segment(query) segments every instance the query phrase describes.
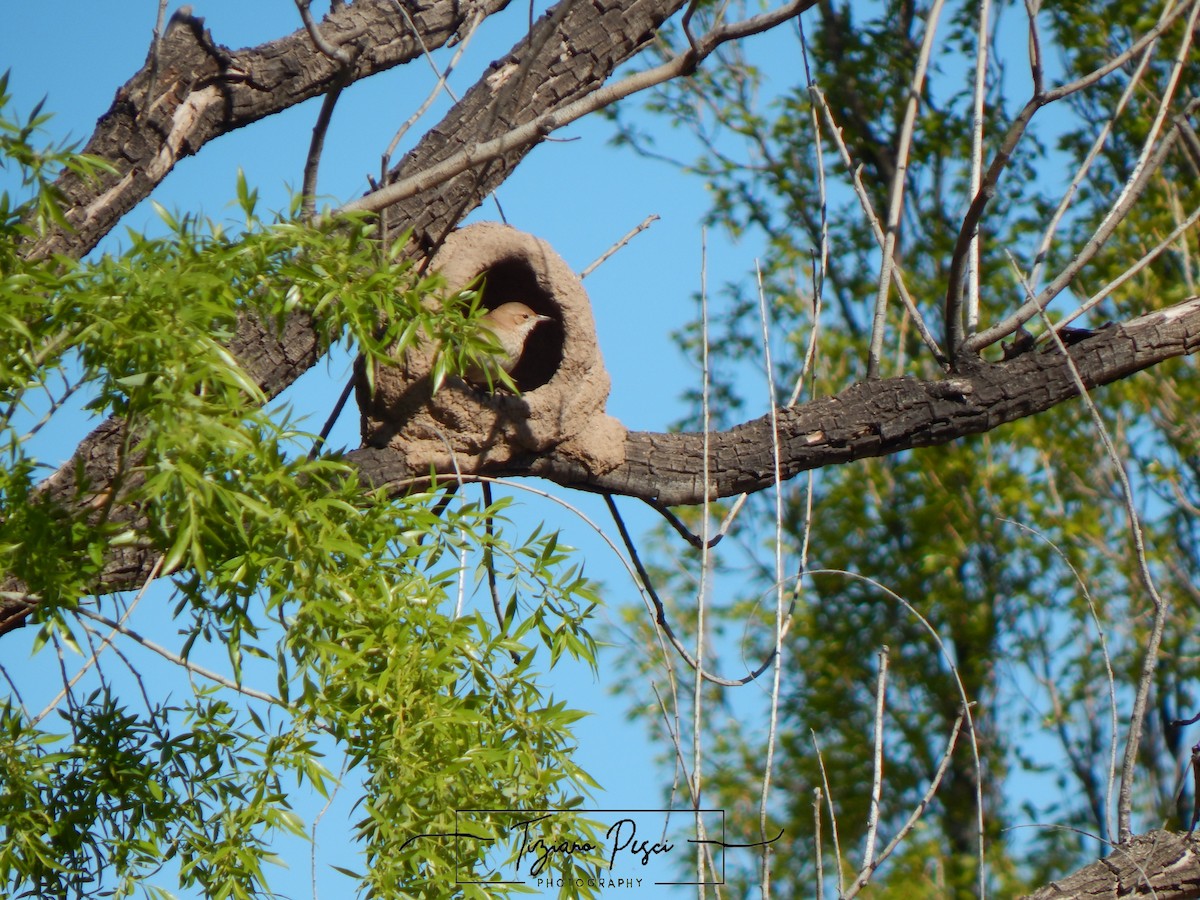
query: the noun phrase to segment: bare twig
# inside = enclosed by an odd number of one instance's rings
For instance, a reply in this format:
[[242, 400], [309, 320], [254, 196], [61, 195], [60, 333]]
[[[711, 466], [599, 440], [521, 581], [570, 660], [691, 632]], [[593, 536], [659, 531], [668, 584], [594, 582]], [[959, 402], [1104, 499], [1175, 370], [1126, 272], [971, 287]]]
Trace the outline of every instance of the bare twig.
[[1039, 94], [1025, 105], [1011, 124], [964, 218], [949, 266], [947, 292], [944, 307], [944, 326], [947, 351], [952, 357], [956, 356], [963, 342], [963, 325], [961, 312], [962, 292], [962, 281], [970, 244], [976, 238], [984, 209], [991, 198], [996, 193], [999, 181], [1035, 113], [1045, 104]]
[[698, 6], [699, 0], [690, 0], [681, 20], [681, 28], [689, 45], [691, 53], [698, 58], [699, 50], [697, 40], [692, 32], [690, 25]]
[[307, 457], [310, 461], [316, 458], [341, 414], [356, 383], [356, 377], [352, 372], [331, 412], [309, 451]]
[[[674, 513], [669, 507], [652, 498], [643, 498], [643, 502], [661, 515], [668, 524], [686, 541], [698, 550], [702, 543], [700, 536], [694, 534]], [[723, 521], [722, 526], [718, 528], [717, 533], [706, 543], [709, 548], [714, 547], [725, 535], [725, 521]], [[726, 521], [730, 518], [727, 514]]]
[[1177, 7], [1161, 18], [1157, 24], [1122, 52], [1112, 57], [1105, 64], [1073, 81], [1045, 93], [1046, 103], [1051, 103], [1091, 86], [1124, 66], [1132, 59], [1153, 43], [1163, 34], [1187, 11], [1195, 6], [1195, 2]]
[[[815, 367], [823, 299], [823, 289], [827, 270], [829, 249], [828, 216], [828, 201], [818, 106], [813, 92], [815, 88], [808, 62], [806, 41], [801, 20], [796, 20], [800, 33], [807, 87], [809, 94], [809, 108], [815, 157], [815, 169], [820, 228], [818, 246], [813, 263], [812, 278], [812, 327], [803, 361], [791, 394], [786, 405], [790, 407], [797, 403], [802, 392], [805, 380]], [[897, 269], [896, 276], [903, 297], [905, 292], [901, 275]]]
[[902, 826], [875, 859], [871, 870], [863, 869], [856, 878], [850, 889], [842, 894], [839, 900], [849, 900], [860, 892], [869, 882], [871, 873], [890, 856], [921, 819], [928, 807], [932, 802], [949, 766], [965, 716], [964, 711], [960, 711], [952, 727], [950, 736], [938, 767], [926, 790]]
[[[782, 632], [777, 633], [776, 648], [760, 667], [741, 679], [726, 679], [706, 672], [703, 666], [704, 620], [709, 562], [708, 552], [717, 541], [708, 537], [710, 514], [709, 500], [706, 496], [701, 515], [701, 535], [695, 545], [700, 551], [701, 582], [698, 590], [697, 611], [697, 647], [691, 654], [675, 634], [667, 619], [665, 607], [653, 587], [634, 544], [610, 494], [605, 494], [606, 502], [615, 521], [627, 551], [637, 570], [643, 587], [653, 602], [656, 625], [680, 655], [694, 671], [696, 679], [694, 721], [694, 768], [699, 771], [700, 749], [697, 721], [700, 715], [701, 686], [704, 681], [724, 686], [737, 686], [757, 679], [777, 659]], [[704, 484], [710, 483], [707, 473], [710, 462], [707, 439], [709, 432], [709, 357], [706, 259], [707, 255], [706, 232], [702, 230], [701, 301], [702, 348], [701, 353], [702, 383], [702, 405], [704, 444], [703, 449]], [[768, 381], [772, 398], [772, 410], [776, 411], [773, 376], [770, 372], [769, 348], [767, 352]], [[679, 522], [677, 530], [686, 536], [689, 532]], [[778, 591], [782, 591], [782, 576], [776, 579]], [[777, 522], [782, 523], [782, 509], [777, 514]], [[776, 464], [781, 465], [780, 455], [776, 455]], [[671, 514], [667, 521], [679, 521]], [[777, 543], [777, 553], [782, 545], [781, 539]], [[760, 279], [760, 300], [763, 298]], [[655, 507], [668, 512], [664, 507]]]
[[966, 712], [960, 711], [954, 723], [939, 765], [925, 792], [904, 824], [877, 857], [876, 864], [882, 864], [899, 845], [920, 819], [932, 801], [950, 765]]
[[814, 787], [813, 793], [814, 839], [815, 845], [814, 850], [816, 874], [816, 897], [821, 898], [825, 897], [824, 884], [821, 811], [822, 795], [821, 787]]
[[334, 109], [344, 88], [348, 83], [353, 56], [346, 46], [335, 47], [328, 42], [311, 16], [310, 5], [311, 0], [294, 0], [306, 30], [315, 47], [337, 65], [338, 75], [324, 96], [314, 128], [304, 168], [302, 192], [302, 212], [306, 220], [311, 220], [315, 214], [315, 199], [319, 165], [325, 139]]
[[[822, 91], [813, 84], [808, 90], [816, 105], [820, 107], [829, 127], [831, 137], [838, 148], [839, 154], [851, 175], [852, 185], [878, 245], [882, 248], [885, 242], [884, 230], [861, 179], [861, 166], [856, 166]], [[944, 368], [948, 368], [949, 362], [924, 320], [903, 279], [903, 272], [893, 256], [891, 264], [892, 274], [907, 312], [913, 320], [920, 336], [939, 364]]]
[[541, 140], [547, 135], [593, 112], [628, 96], [687, 73], [700, 60], [704, 59], [723, 43], [766, 31], [811, 7], [817, 0], [793, 0], [782, 8], [716, 29], [698, 40], [699, 58], [693, 61], [689, 52], [678, 55], [657, 67], [635, 74], [520, 125], [491, 140], [468, 147], [436, 165], [367, 194], [343, 206], [338, 212], [377, 211], [429, 189], [476, 166], [500, 157], [513, 150]]
[[[621, 563], [632, 581], [641, 585], [638, 569], [620, 553], [620, 549], [611, 537], [603, 529], [578, 507], [566, 501], [560, 496], [538, 488], [525, 481], [487, 476], [456, 471], [453, 479], [460, 485], [472, 483], [489, 483], [499, 485], [549, 501], [570, 513], [591, 530], [611, 550]], [[396, 495], [418, 485], [429, 486], [429, 475], [389, 482], [389, 490], [394, 490]]]
[[390, 165], [391, 158], [403, 137], [433, 104], [443, 90], [457, 103], [458, 98], [448, 85], [448, 80], [461, 58], [485, 16], [481, 10], [466, 24], [465, 35], [459, 43], [452, 58], [443, 70], [439, 70], [425, 41], [422, 33], [413, 20], [406, 6], [399, 0], [395, 0], [395, 5], [408, 24], [416, 40], [420, 43], [423, 54], [435, 74], [437, 81], [424, 100], [399, 128], [383, 154], [383, 165], [385, 169]]
[[[486, 571], [489, 591], [500, 635], [505, 633], [505, 617], [500, 601], [495, 571], [493, 532], [491, 517], [484, 517], [484, 524], [486, 540], [483, 549], [483, 563]], [[434, 514], [439, 517], [456, 493], [467, 481], [459, 464], [458, 456], [449, 438], [439, 429], [435, 429], [449, 455], [454, 471], [455, 483], [435, 507]], [[453, 617], [458, 620], [462, 616], [466, 599], [466, 547], [464, 543], [459, 555], [460, 561], [456, 602]], [[481, 479], [484, 510], [490, 509], [493, 503], [492, 486], [493, 482], [489, 479]], [[519, 654], [514, 650], [510, 650], [510, 655], [514, 663], [519, 662]]]
[[768, 806], [777, 735], [782, 674], [783, 640], [791, 615], [790, 609], [785, 612], [783, 549], [784, 510], [783, 502], [781, 456], [778, 426], [778, 410], [769, 335], [770, 327], [761, 269], [756, 262], [756, 272], [764, 366], [772, 429], [772, 457], [774, 470], [775, 538], [774, 542], [776, 598], [773, 661], [773, 675], [770, 695], [766, 758], [764, 762], [759, 814], [760, 837], [764, 840], [760, 887], [763, 900], [770, 900], [770, 862], [773, 844], [767, 842]]
[[[483, 549], [483, 560], [486, 571], [488, 588], [499, 632], [502, 636], [507, 632], [507, 623], [500, 599], [494, 558], [493, 525], [491, 516], [485, 516], [484, 525], [487, 542]], [[485, 481], [482, 485], [483, 501], [485, 509], [491, 509], [493, 502], [492, 485]], [[510, 654], [514, 664], [519, 663], [521, 656], [513, 649]]]
[[1057, 322], [1054, 329], [1060, 330], [1071, 322], [1097, 305], [1125, 283], [1140, 272], [1174, 244], [1200, 220], [1200, 207], [1198, 207], [1162, 241], [1148, 252], [1132, 266], [1089, 298], [1076, 309]]
[[[1168, 81], [1151, 126], [1133, 170], [1115, 204], [1098, 231], [1105, 227], [1108, 218], [1123, 218], [1122, 208], [1131, 205], [1139, 189], [1143, 173], [1149, 174], [1161, 164], [1161, 155], [1156, 159], [1154, 151], [1155, 143], [1162, 131], [1186, 61], [1192, 47], [1197, 18], [1200, 13], [1200, 3], [1194, 0], [1183, 37], [1173, 61]], [[1186, 124], [1186, 115], [1196, 106], [1192, 103], [1184, 114], [1176, 118], [1177, 123]]]
[[[682, 772], [689, 791], [689, 800], [695, 808], [700, 806], [700, 798], [688, 773], [683, 749], [679, 736], [681, 728], [678, 713], [677, 697], [673, 697], [676, 711], [673, 716], [668, 710], [656, 685], [651, 681], [651, 685], [675, 752], [675, 764], [676, 780], [672, 787], [672, 797], [678, 785], [678, 774]], [[702, 840], [698, 845], [698, 852], [703, 853], [710, 870], [716, 873], [716, 867], [712, 854], [712, 845], [704, 840], [704, 825], [698, 809], [696, 818], [698, 837]], [[720, 897], [719, 887], [716, 895]], [[675, 681], [672, 676], [672, 687]]]
[[[700, 583], [697, 590], [695, 652], [696, 664], [692, 688], [692, 766], [695, 791], [693, 802], [695, 810], [700, 808], [702, 796], [703, 749], [704, 680], [702, 676], [706, 638], [706, 613], [707, 597], [712, 581], [710, 549], [707, 545], [711, 499], [709, 490], [711, 459], [710, 442], [710, 387], [708, 298], [707, 289], [707, 230], [701, 228], [701, 264], [700, 271], [702, 418], [703, 439], [702, 464], [703, 482], [705, 486], [701, 511]], [[696, 858], [696, 882], [701, 885], [705, 882], [703, 844], [698, 844]]]
[[[972, 196], [978, 191], [982, 181], [984, 124], [985, 119], [986, 79], [989, 45], [990, 0], [979, 0], [973, 103], [970, 190]], [[980, 244], [978, 231], [972, 237], [969, 252], [968, 279], [968, 292], [966, 314], [967, 333], [973, 333], [977, 327], [979, 310], [980, 274]], [[1032, 14], [1030, 18], [1031, 38], [1031, 53], [1033, 48], [1034, 20]]]
[[660, 217], [656, 214], [650, 214], [637, 226], [626, 234], [594, 261], [579, 273], [579, 278], [583, 280], [616, 253], [629, 243], [632, 239], [658, 221]]
[[[89, 658], [68, 683], [45, 707], [39, 714], [30, 720], [31, 726], [35, 726], [54, 710], [67, 693], [84, 675], [92, 666], [98, 664], [99, 655], [105, 648], [109, 647], [118, 631], [114, 628], [102, 639], [99, 647], [94, 648]], [[159, 556], [142, 586], [120, 617], [119, 624], [123, 625], [144, 596], [150, 585], [159, 575], [163, 558]]]
[[[821, 222], [820, 242], [813, 268], [813, 297], [812, 326], [801, 369], [785, 407], [792, 407], [798, 402], [806, 379], [816, 364], [821, 314], [823, 303], [823, 288], [829, 252], [826, 186], [816, 97], [810, 107], [814, 138], [813, 144], [817, 158], [816, 173]], [[747, 501], [749, 493], [739, 495], [709, 542], [710, 548], [725, 536]], [[653, 506], [661, 512], [683, 537], [695, 546], [699, 547], [699, 538], [691, 534], [667, 508], [652, 501]], [[923, 334], [928, 335], [903, 284], [902, 274], [897, 266], [895, 275], [906, 305], [915, 316]], [[807, 558], [808, 525], [810, 521], [813, 478], [810, 472], [808, 488], [808, 518], [806, 518], [803, 559]], [[807, 62], [805, 66], [810, 91], [816, 90], [809, 72]], [[876, 228], [877, 239], [881, 240], [882, 233], [872, 211], [871, 216]], [[802, 37], [802, 48], [804, 48], [802, 23], [797, 18], [797, 25]], [[806, 563], [802, 561], [801, 572]], [[842, 141], [838, 133], [837, 140]]]
[[908, 158], [911, 151], [915, 120], [925, 82], [925, 76], [944, 0], [934, 0], [926, 19], [925, 31], [919, 52], [899, 136], [893, 179], [890, 189], [888, 217], [884, 232], [883, 253], [868, 353], [867, 378], [878, 378], [886, 321], [886, 308], [891, 285], [892, 264], [903, 207]]
[[773, 656], [764, 661], [758, 668], [739, 679], [728, 679], [707, 672], [701, 667], [696, 659], [674, 632], [667, 618], [665, 607], [654, 588], [646, 571], [626, 526], [616, 507], [611, 494], [605, 494], [606, 501], [637, 574], [638, 582], [647, 598], [658, 629], [685, 662], [692, 668], [701, 672], [703, 679], [717, 685], [729, 687], [742, 685], [755, 680], [770, 666]]
[[[82, 377], [74, 382], [68, 381], [64, 373], [63, 377], [64, 385], [63, 393], [58, 398], [52, 395], [49, 388], [45, 387], [45, 392], [49, 398], [49, 404], [45, 412], [40, 419], [31, 426], [29, 430], [18, 439], [18, 443], [24, 443], [33, 437], [52, 421], [54, 416], [79, 389], [83, 387], [85, 383]], [[9, 414], [3, 417], [2, 420], [11, 421], [11, 410], [18, 406], [21, 391], [13, 391], [17, 396], [10, 408]]]
[[1026, 0], [1025, 4], [1029, 25], [1028, 45], [1030, 62], [1030, 74], [1034, 95], [1042, 94], [1044, 90], [1044, 70], [1039, 32], [1037, 24], [1037, 16], [1040, 10], [1041, 0]]
[[315, 47], [325, 56], [342, 68], [347, 68], [353, 63], [353, 57], [345, 46], [336, 47], [324, 37], [311, 15], [310, 8], [310, 0], [294, 0], [299, 12], [306, 30]]
[[26, 719], [30, 718], [29, 710], [16, 682], [12, 677], [5, 666], [0, 663], [0, 674], [8, 685], [11, 695], [15, 700], [21, 711], [21, 715]]
[[838, 888], [838, 896], [841, 897], [845, 891], [844, 876], [839, 834], [833, 799], [823, 758], [815, 730], [810, 728], [810, 733], [821, 774], [823, 790], [826, 798], [831, 822], [831, 828], [834, 846]]
[[313, 900], [318, 900], [317, 851], [319, 844], [317, 840], [317, 832], [319, 824], [334, 802], [350, 763], [350, 756], [348, 755], [343, 758], [342, 768], [337, 781], [334, 785], [321, 809], [314, 816], [310, 829], [310, 877], [312, 884], [312, 894]]
[[877, 676], [873, 750], [873, 777], [865, 843], [863, 871], [872, 871], [875, 867], [875, 848], [883, 774], [883, 752], [884, 712], [886, 693], [886, 680], [889, 657], [889, 648], [884, 644], [878, 654], [879, 667]]
[[[674, 750], [675, 763], [673, 768], [674, 776], [669, 796], [673, 802], [673, 798], [677, 795], [681, 773], [688, 790], [688, 802], [694, 802], [694, 793], [680, 737], [682, 727], [679, 714], [678, 698], [675, 692], [675, 681], [672, 671], [667, 674], [672, 688], [673, 711], [668, 709], [659, 691], [657, 684], [651, 681], [650, 686], [653, 691]], [[669, 655], [666, 659], [669, 666]]]
[[159, 645], [120, 623], [101, 614], [79, 606], [74, 612], [79, 615], [94, 620], [119, 633], [189, 672], [249, 697], [286, 708], [290, 708], [289, 704], [269, 694], [241, 684], [225, 676], [202, 667]]
[[[1117, 216], [1110, 214], [1087, 242], [1049, 285], [1038, 294], [1029, 298], [1017, 311], [996, 325], [975, 335], [961, 344], [965, 351], [975, 352], [1009, 335], [1043, 311], [1048, 303], [1062, 291], [1100, 250], [1147, 186], [1153, 174], [1161, 164], [1179, 136], [1179, 128], [1173, 127], [1164, 137], [1147, 164], [1137, 175], [1137, 184], [1129, 184]], [[1194, 101], [1180, 114], [1181, 118], [1191, 114], [1192, 110], [1200, 105], [1200, 101]], [[1114, 205], [1112, 213], [1118, 212]]]
[[315, 218], [316, 197], [319, 167], [325, 139], [334, 109], [347, 82], [348, 69], [343, 69], [341, 76], [336, 79], [324, 95], [319, 113], [314, 126], [304, 168], [302, 190], [302, 215], [305, 220], [310, 221]]
[[[1196, 260], [1193, 254], [1190, 237], [1184, 237], [1179, 243], [1177, 248], [1182, 280], [1185, 287], [1189, 294], [1195, 294], [1197, 286]], [[1166, 185], [1168, 201], [1173, 219], [1178, 222], [1182, 221], [1185, 217], [1180, 194], [1181, 185], [1171, 182]], [[1190, 143], [1188, 132], [1192, 132], [1190, 137], [1195, 137], [1200, 145], [1200, 138], [1195, 135], [1189, 124], [1185, 130], [1185, 144]], [[1200, 167], [1193, 166], [1193, 173], [1200, 176]]]
[[[969, 733], [974, 764], [977, 776], [975, 786], [977, 809], [977, 835], [979, 847], [979, 871], [978, 894], [981, 900], [986, 897], [985, 841], [982, 792], [983, 772], [980, 758], [978, 742], [969, 700], [953, 657], [939, 633], [922, 613], [903, 597], [875, 579], [856, 572], [838, 569], [816, 569], [805, 574], [812, 576], [828, 574], [854, 579], [870, 585], [904, 607], [908, 614], [914, 617], [937, 647], [957, 688]], [[844, 887], [839, 884], [839, 894], [845, 894]]]
[[[71, 323], [44, 340], [43, 344], [29, 355], [27, 364], [31, 369], [40, 369], [48, 365], [52, 359], [63, 354], [67, 348], [75, 344], [90, 331], [93, 326], [85, 326], [79, 323]], [[0, 421], [11, 421], [22, 404], [25, 388], [15, 388], [5, 392], [12, 399], [0, 415]], [[82, 377], [77, 383], [76, 387], [82, 385]], [[64, 384], [69, 384], [64, 375]], [[44, 422], [38, 424], [39, 429]], [[72, 393], [76, 388], [70, 388]]]
[[[1072, 179], [1049, 222], [1036, 252], [1028, 280], [1033, 287], [1039, 284], [1041, 271], [1058, 227], [1096, 159], [1112, 132], [1115, 122], [1125, 109], [1149, 67], [1155, 44], [1150, 44], [1143, 51], [1112, 113], [1104, 123]], [[1161, 15], [1166, 16], [1173, 6], [1166, 4]], [[1031, 17], [1031, 30], [1034, 25]]]
[[[1000, 326], [973, 337], [967, 343], [963, 341], [962, 303], [963, 279], [971, 239], [977, 230], [988, 202], [996, 194], [999, 182], [1033, 117], [1041, 108], [1090, 86], [1122, 66], [1152, 43], [1190, 7], [1184, 6], [1173, 11], [1124, 51], [1090, 73], [1057, 88], [1035, 94], [1015, 117], [1003, 139], [963, 219], [948, 271], [947, 290], [944, 306], [947, 351], [953, 358], [963, 349], [973, 352], [1015, 331], [1021, 322], [1014, 322], [1009, 330], [996, 334]], [[1035, 309], [1025, 321], [1037, 314]]]
[[[147, 98], [154, 96], [160, 64], [160, 50], [164, 23], [169, 0], [159, 0], [158, 8], [151, 46], [151, 63], [147, 88], [145, 94]], [[180, 12], [186, 9], [190, 11], [190, 7], [181, 7]], [[139, 110], [139, 116], [143, 113], [147, 110]]]

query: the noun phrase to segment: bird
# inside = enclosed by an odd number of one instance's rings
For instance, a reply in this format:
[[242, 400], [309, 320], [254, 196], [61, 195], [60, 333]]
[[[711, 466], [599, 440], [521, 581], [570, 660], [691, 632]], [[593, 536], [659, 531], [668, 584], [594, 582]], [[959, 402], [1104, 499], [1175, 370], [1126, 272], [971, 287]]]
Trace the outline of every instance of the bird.
[[501, 381], [499, 373], [511, 374], [521, 359], [528, 336], [535, 327], [543, 322], [553, 321], [552, 317], [539, 314], [522, 302], [511, 301], [501, 304], [481, 317], [480, 326], [490, 332], [499, 346], [499, 351], [489, 354], [485, 352], [478, 361], [467, 368], [463, 375], [464, 380], [475, 386], [492, 390]]

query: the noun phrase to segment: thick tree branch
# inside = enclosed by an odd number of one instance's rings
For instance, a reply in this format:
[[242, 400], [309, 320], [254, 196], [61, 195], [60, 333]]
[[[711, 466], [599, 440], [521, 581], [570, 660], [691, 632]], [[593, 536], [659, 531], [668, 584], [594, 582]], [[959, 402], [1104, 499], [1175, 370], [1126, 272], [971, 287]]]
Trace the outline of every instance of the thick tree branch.
[[[323, 91], [337, 76], [337, 67], [314, 47], [306, 31], [233, 55], [212, 44], [199, 19], [175, 19], [159, 47], [158, 99], [148, 105], [144, 98], [151, 62], [119, 91], [115, 106], [100, 122], [86, 150], [117, 163], [122, 173], [116, 184], [98, 185], [62, 178], [66, 215], [78, 230], [50, 235], [31, 251], [83, 255], [139, 200], [148, 195], [185, 151], [193, 153], [214, 136], [249, 123]], [[562, 0], [431, 129], [394, 171], [394, 178], [432, 166], [467, 144], [480, 142], [600, 87], [615, 68], [645, 46], [661, 23], [681, 6], [681, 0]], [[468, 171], [390, 208], [391, 221], [414, 229], [416, 256], [433, 247], [470, 211], [509, 176], [533, 145], [524, 145], [478, 170]], [[305, 316], [292, 316], [280, 330], [249, 316], [242, 321], [229, 349], [269, 398], [277, 395], [318, 360], [322, 351], [316, 333]], [[389, 2], [374, 0], [335, 9], [320, 27], [328, 39], [342, 44], [359, 42], [349, 81], [396, 64], [421, 54], [421, 44]], [[96, 496], [109, 497], [120, 472], [126, 431], [120, 421], [110, 420], [96, 429], [40, 491], [40, 500], [93, 514]], [[151, 547], [126, 547], [108, 564], [98, 590], [116, 590], [145, 577], [158, 555]], [[462, 9], [456, 1], [434, 0], [434, 5], [414, 16], [428, 48], [445, 42], [468, 16], [442, 20], [436, 10]], [[0, 635], [20, 626], [29, 610], [28, 602], [10, 598], [0, 602]], [[108, 511], [118, 521], [137, 523], [138, 511], [118, 506]], [[211, 90], [224, 98], [219, 110], [200, 99]], [[3, 590], [20, 595], [20, 585], [5, 584]], [[85, 473], [87, 490], [81, 490], [76, 475]], [[393, 52], [399, 42], [407, 55]]]
[[[945, 443], [966, 435], [985, 432], [1079, 396], [1066, 361], [1056, 349], [1048, 348], [995, 364], [979, 363], [955, 378], [931, 381], [903, 378], [858, 383], [836, 395], [779, 412], [783, 478], [814, 468]], [[626, 440], [624, 465], [603, 475], [586, 471], [574, 458], [553, 453], [487, 475], [536, 475], [574, 489], [631, 495], [668, 506], [702, 502], [702, 434], [631, 433]], [[1095, 333], [1070, 347], [1071, 358], [1088, 388], [1107, 384], [1162, 362], [1200, 349], [1200, 297]], [[764, 417], [709, 436], [712, 457], [708, 466], [715, 496], [723, 497], [764, 489], [775, 482], [769, 420]], [[109, 487], [121, 465], [122, 429], [111, 420], [82, 443], [74, 463], [46, 481], [47, 496], [59, 503], [97, 508], [110, 499]], [[363, 449], [347, 454], [366, 484], [404, 489], [428, 473], [409, 471], [396, 453], [383, 449]], [[159, 556], [154, 547], [131, 544], [107, 561], [102, 587], [109, 591], [140, 584]], [[21, 599], [9, 598], [0, 603], [0, 634], [17, 627], [28, 609]], [[108, 515], [138, 528], [137, 511], [117, 506]], [[93, 487], [79, 497], [74, 472], [82, 472]]]
[[[112, 106], [101, 118], [83, 151], [113, 163], [118, 173], [94, 181], [65, 172], [56, 185], [63, 195], [71, 231], [56, 228], [31, 247], [30, 254], [84, 256], [135, 205], [148, 196], [182, 158], [196, 153], [212, 139], [275, 114], [307, 99], [327, 93], [339, 79], [342, 66], [319, 50], [305, 29], [253, 48], [231, 50], [214, 42], [201, 19], [177, 13], [140, 71], [118, 89]], [[426, 48], [440, 47], [452, 39], [477, 11], [489, 14], [502, 10], [509, 0], [485, 0], [467, 5], [455, 0], [435, 0], [413, 14], [420, 31], [419, 37], [396, 9], [394, 0], [366, 0], [348, 5], [337, 5], [319, 26], [324, 39], [351, 59], [345, 77], [347, 84], [421, 57]]]
[[[924, 446], [940, 445], [967, 435], [985, 432], [1079, 396], [1064, 357], [1054, 348], [1047, 348], [995, 364], [977, 362], [950, 379], [923, 381], [908, 377], [858, 383], [837, 394], [779, 412], [783, 478], [790, 478], [803, 471]], [[537, 475], [568, 487], [637, 497], [672, 506], [702, 503], [702, 435], [694, 433], [641, 433], [628, 434], [624, 465], [603, 475], [586, 471], [578, 462], [553, 453], [492, 474]], [[1159, 363], [1200, 349], [1200, 297], [1099, 331], [1070, 347], [1071, 358], [1088, 388], [1107, 384]], [[769, 417], [763, 417], [709, 436], [712, 496], [725, 497], [769, 488], [775, 478]], [[348, 454], [369, 485], [398, 484], [425, 473], [408, 472], [387, 449], [364, 449]]]
[[[522, 121], [485, 142], [471, 142], [435, 165], [422, 168], [412, 175], [402, 176], [403, 162], [388, 185], [342, 207], [343, 211], [378, 211], [426, 191], [433, 185], [444, 183], [463, 172], [474, 170], [511, 150], [536, 143], [552, 132], [629, 96], [689, 73], [724, 43], [767, 31], [798, 15], [815, 4], [818, 0], [792, 0], [786, 5], [743, 21], [717, 28], [693, 41], [689, 50], [680, 53], [655, 68], [638, 72], [614, 84], [584, 92], [576, 98], [566, 98], [541, 118], [521, 117]], [[521, 81], [535, 92], [545, 87], [540, 80], [532, 81], [522, 74]], [[503, 66], [497, 74], [505, 80], [512, 77]], [[543, 77], [553, 77], [548, 71]]]
[[1134, 837], [1131, 841], [1116, 846], [1110, 855], [1061, 880], [1052, 882], [1027, 896], [1024, 900], [1101, 900], [1105, 898], [1156, 898], [1160, 900], [1177, 900], [1200, 897], [1200, 844], [1184, 834], [1156, 831]]
[[[779, 412], [783, 478], [789, 478], [809, 469], [949, 442], [962, 436], [989, 431], [1005, 423], [1038, 413], [1079, 395], [1070, 370], [1059, 350], [1047, 347], [997, 364], [978, 362], [954, 378], [923, 382], [910, 377], [858, 383], [838, 394]], [[575, 489], [630, 495], [670, 506], [702, 502], [703, 435], [670, 433], [631, 433], [626, 440], [624, 465], [604, 474], [589, 473], [574, 458], [553, 453], [486, 474], [493, 475], [535, 475]], [[1200, 348], [1200, 300], [1198, 296], [1168, 309], [1101, 330], [1069, 347], [1072, 361], [1089, 390]], [[712, 495], [722, 497], [764, 489], [775, 482], [769, 420], [764, 417], [709, 436]], [[111, 500], [110, 485], [121, 467], [122, 428], [111, 420], [86, 439], [73, 462], [46, 482], [47, 495], [65, 504], [96, 508]], [[402, 490], [428, 473], [409, 471], [396, 453], [384, 449], [363, 449], [347, 454], [366, 484]], [[141, 583], [159, 556], [151, 546], [124, 547], [107, 562], [102, 587], [111, 591]], [[11, 597], [0, 603], [0, 634], [18, 626], [27, 612], [27, 602]], [[137, 511], [119, 506], [109, 513], [138, 528]], [[83, 472], [92, 488], [79, 497], [74, 472]], [[286, 368], [287, 359], [274, 364]]]
[[[683, 5], [682, 0], [562, 0], [536, 23], [530, 34], [493, 65], [436, 127], [389, 172], [388, 184], [406, 181], [482, 144], [490, 142], [600, 89], [618, 65], [648, 45], [660, 25]], [[541, 138], [534, 141], [517, 142], [460, 173], [454, 170], [431, 191], [427, 187], [390, 205], [386, 213], [391, 226], [410, 227], [426, 251], [435, 250], [446, 233], [502, 183]]]

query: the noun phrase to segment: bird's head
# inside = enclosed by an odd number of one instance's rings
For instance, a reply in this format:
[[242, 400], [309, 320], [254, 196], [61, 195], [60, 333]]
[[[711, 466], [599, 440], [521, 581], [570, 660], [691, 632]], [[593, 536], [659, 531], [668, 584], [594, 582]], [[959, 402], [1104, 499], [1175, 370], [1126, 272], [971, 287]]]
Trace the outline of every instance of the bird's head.
[[480, 325], [495, 338], [499, 351], [468, 367], [463, 376], [468, 383], [481, 387], [492, 389], [501, 372], [511, 374], [520, 362], [529, 333], [539, 324], [553, 319], [548, 316], [539, 314], [522, 302], [511, 301], [502, 304], [486, 313], [480, 320]]
[[489, 312], [482, 318], [482, 324], [494, 333], [506, 352], [512, 357], [518, 357], [530, 332], [540, 323], [552, 321], [551, 317], [539, 314], [522, 302], [512, 301], [502, 304]]

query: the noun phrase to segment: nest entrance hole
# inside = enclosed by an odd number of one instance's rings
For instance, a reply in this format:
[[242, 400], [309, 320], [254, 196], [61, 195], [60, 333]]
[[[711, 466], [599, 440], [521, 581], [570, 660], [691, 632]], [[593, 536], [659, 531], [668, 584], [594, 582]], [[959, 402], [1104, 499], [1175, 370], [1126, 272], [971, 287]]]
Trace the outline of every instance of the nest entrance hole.
[[553, 321], [540, 323], [529, 336], [519, 363], [511, 374], [521, 391], [528, 392], [537, 389], [550, 381], [562, 362], [564, 337], [563, 314], [553, 295], [545, 290], [528, 261], [517, 256], [497, 262], [482, 272], [483, 284], [480, 302], [489, 311], [507, 302], [523, 302], [537, 313], [552, 317]]

